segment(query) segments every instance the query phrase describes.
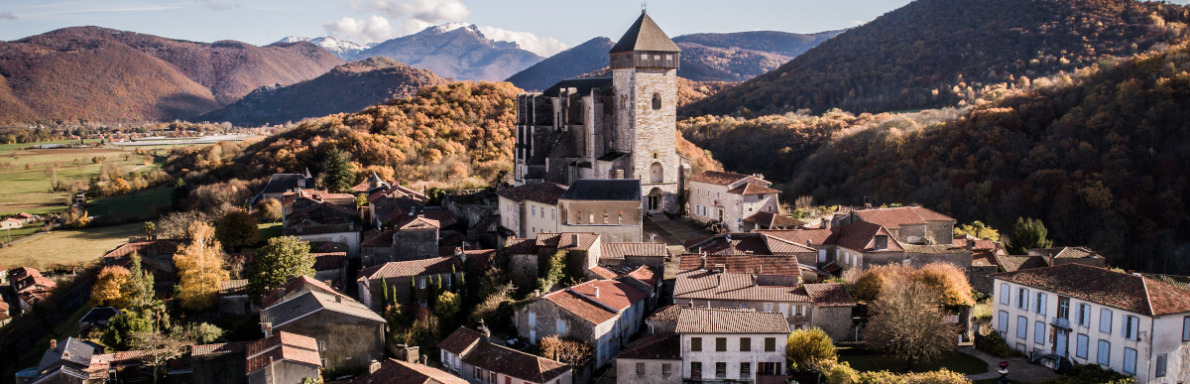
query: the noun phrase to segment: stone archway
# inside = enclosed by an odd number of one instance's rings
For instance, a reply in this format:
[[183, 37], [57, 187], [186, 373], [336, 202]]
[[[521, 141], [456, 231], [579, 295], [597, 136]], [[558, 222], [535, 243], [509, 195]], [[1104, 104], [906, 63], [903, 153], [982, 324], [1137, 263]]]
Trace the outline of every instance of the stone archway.
[[662, 191], [658, 188], [653, 188], [647, 196], [647, 211], [652, 212], [663, 210], [665, 206], [664, 195]]

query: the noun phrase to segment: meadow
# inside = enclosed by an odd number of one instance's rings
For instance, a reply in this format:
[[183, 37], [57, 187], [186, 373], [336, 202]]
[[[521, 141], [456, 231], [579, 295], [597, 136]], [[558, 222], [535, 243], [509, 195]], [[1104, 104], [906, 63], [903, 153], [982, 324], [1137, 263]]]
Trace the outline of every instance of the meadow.
[[146, 171], [159, 168], [168, 147], [140, 147], [141, 151], [157, 152], [160, 156], [148, 156], [135, 154], [136, 148], [81, 148], [33, 149], [31, 144], [0, 144], [0, 217], [25, 212], [41, 215], [57, 212], [67, 208], [69, 192], [52, 190], [52, 182], [55, 177], [60, 184], [66, 185], [77, 184], [85, 187], [90, 179], [100, 174], [103, 163], [109, 163], [124, 171]]
[[128, 241], [129, 236], [144, 235], [143, 223], [132, 223], [123, 225], [72, 230], [57, 230], [46, 233], [37, 234], [0, 249], [0, 266], [27, 266], [42, 269], [56, 265], [74, 265], [95, 262], [107, 252]]

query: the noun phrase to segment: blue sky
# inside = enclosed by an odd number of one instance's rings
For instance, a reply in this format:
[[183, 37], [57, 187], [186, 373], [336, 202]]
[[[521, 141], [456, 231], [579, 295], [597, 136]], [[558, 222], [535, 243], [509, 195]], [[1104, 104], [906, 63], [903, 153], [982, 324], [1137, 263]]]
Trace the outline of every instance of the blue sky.
[[[453, 22], [473, 23], [483, 27], [483, 32], [497, 40], [516, 41], [527, 49], [545, 55], [576, 45], [596, 36], [618, 38], [640, 12], [641, 2], [636, 0], [553, 0], [175, 0], [0, 0], [0, 40], [13, 40], [69, 26], [94, 25], [195, 41], [237, 40], [259, 45], [268, 44], [289, 35], [313, 37], [330, 35], [358, 42], [379, 41], [408, 34], [432, 25]], [[857, 0], [835, 1], [787, 0], [745, 0], [723, 1], [697, 0], [653, 0], [648, 3], [649, 13], [667, 33], [673, 36], [691, 33], [772, 30], [804, 33], [853, 27], [906, 4], [910, 0]]]

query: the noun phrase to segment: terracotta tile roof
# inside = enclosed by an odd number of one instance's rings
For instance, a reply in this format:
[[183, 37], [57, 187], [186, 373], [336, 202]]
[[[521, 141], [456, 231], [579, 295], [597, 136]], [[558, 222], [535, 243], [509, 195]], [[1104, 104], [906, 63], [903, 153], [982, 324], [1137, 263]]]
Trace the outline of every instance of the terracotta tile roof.
[[315, 262], [313, 266], [314, 270], [319, 271], [323, 271], [344, 268], [347, 262], [347, 257], [346, 252], [330, 252], [328, 253], [311, 253], [310, 256], [314, 258]]
[[710, 171], [706, 171], [693, 175], [690, 181], [719, 185], [729, 185], [745, 178], [750, 177], [750, 175], [730, 172]]
[[675, 333], [673, 334], [657, 334], [644, 337], [633, 342], [626, 346], [624, 350], [614, 357], [620, 359], [668, 360], [683, 360], [680, 354], [681, 346], [681, 336]]
[[237, 280], [231, 280], [225, 281], [220, 284], [219, 293], [221, 295], [242, 294], [246, 293], [246, 289], [247, 279], [239, 279]]
[[766, 235], [764, 238], [769, 251], [774, 254], [814, 254], [818, 251], [815, 248], [776, 237]]
[[381, 265], [364, 269], [360, 273], [360, 279], [365, 279], [370, 280], [383, 278], [406, 277], [452, 273], [452, 266], [455, 272], [462, 271], [464, 266], [459, 258], [452, 256], [438, 257], [426, 259], [395, 262], [387, 262]]
[[757, 230], [756, 232], [795, 243], [810, 246], [816, 246], [824, 244], [828, 241], [833, 234], [832, 229], [789, 229], [785, 230]]
[[1030, 256], [1008, 255], [995, 255], [994, 258], [1002, 269], [1006, 272], [1012, 272], [1021, 270], [1041, 268], [1049, 266], [1043, 256]]
[[1185, 289], [1157, 279], [1117, 272], [1102, 268], [1080, 264], [1066, 264], [1057, 266], [993, 274], [994, 278], [1072, 297], [1145, 315], [1158, 316], [1190, 312], [1190, 289]]
[[972, 266], [997, 266], [996, 258], [993, 252], [986, 250], [978, 250], [973, 253], [972, 262]]
[[802, 285], [815, 307], [851, 307], [856, 305], [854, 300], [843, 284], [833, 283], [809, 283]]
[[[990, 250], [995, 249], [995, 243], [989, 240], [975, 238], [968, 235], [966, 236], [958, 236], [953, 238], [952, 244], [957, 247], [965, 248], [969, 248], [973, 250]], [[970, 246], [973, 242], [973, 246], [969, 247]]]
[[781, 191], [754, 183], [750, 182], [730, 190], [727, 193], [743, 195], [772, 194], [780, 193]]
[[[905, 250], [897, 239], [882, 225], [862, 221], [858, 221], [851, 224], [839, 227], [835, 231], [835, 235], [827, 241], [856, 251], [865, 252], [903, 252]], [[878, 250], [874, 249], [877, 235], [884, 235], [888, 237], [887, 248], [882, 250]]]
[[341, 293], [328, 285], [309, 276], [299, 276], [291, 280], [281, 287], [270, 291], [262, 301], [262, 307], [268, 307], [288, 297], [292, 297], [307, 291], [319, 291], [333, 295], [341, 296], [350, 299], [349, 297]]
[[535, 239], [516, 238], [510, 238], [507, 242], [504, 248], [505, 252], [509, 254], [536, 254], [537, 252]]
[[786, 334], [790, 332], [789, 325], [784, 316], [779, 313], [759, 312], [721, 309], [687, 308], [680, 312], [675, 332], [680, 334]]
[[651, 314], [647, 317], [646, 321], [651, 322], [676, 322], [680, 311], [687, 307], [680, 304], [673, 304], [658, 308]]
[[[599, 238], [599, 234], [588, 232], [565, 232], [561, 233], [538, 233], [536, 240], [536, 246], [541, 247], [557, 249], [576, 250], [590, 250], [594, 244]], [[578, 242], [575, 244], [575, 235], [577, 235]]]
[[606, 267], [601, 265], [598, 265], [590, 269], [591, 272], [597, 276], [603, 279], [614, 279], [620, 275]]
[[547, 383], [572, 370], [569, 365], [556, 361], [533, 355], [486, 342], [481, 342], [466, 355], [462, 359], [464, 363], [487, 370], [494, 371], [521, 380], [538, 383]]
[[484, 335], [479, 331], [468, 328], [464, 326], [460, 327], [443, 339], [437, 345], [438, 348], [458, 355], [463, 356], [478, 344], [486, 342]]
[[[581, 294], [592, 300], [597, 301], [605, 305], [618, 311], [623, 311], [633, 304], [642, 300], [646, 297], [646, 293], [638, 290], [627, 284], [613, 280], [594, 280], [585, 283], [570, 287], [567, 290]], [[598, 297], [596, 297], [596, 288], [598, 288]]]
[[642, 282], [650, 286], [655, 286], [659, 277], [658, 273], [648, 266], [640, 266], [628, 274], [627, 276]]
[[172, 240], [157, 240], [155, 241], [145, 241], [125, 243], [114, 249], [106, 253], [102, 258], [112, 260], [113, 259], [122, 258], [135, 252], [143, 256], [152, 255], [171, 255], [176, 253], [179, 246], [179, 242]]
[[272, 336], [249, 343], [246, 347], [247, 368], [245, 372], [250, 373], [268, 366], [272, 361], [286, 360], [321, 367], [321, 361], [316, 340], [310, 337], [286, 332], [278, 332]]
[[680, 303], [684, 300], [729, 300], [752, 301], [785, 302], [812, 302], [805, 289], [798, 286], [797, 281], [790, 277], [788, 282], [777, 282], [754, 283], [752, 275], [748, 274], [724, 273], [714, 273], [707, 271], [685, 271], [677, 274], [673, 294], [675, 302]]
[[910, 243], [901, 245], [907, 253], [908, 252], [923, 254], [972, 254], [973, 252], [965, 248], [947, 244], [941, 244], [927, 245], [913, 244]]
[[955, 219], [922, 207], [910, 206], [912, 207], [906, 207], [877, 208], [858, 210], [853, 212], [862, 220], [867, 222], [881, 225], [887, 228], [898, 228], [904, 225], [923, 225], [930, 221], [944, 221], [955, 222]]
[[387, 359], [381, 363], [380, 369], [372, 373], [358, 376], [350, 380], [349, 384], [470, 384], [465, 380], [438, 369], [419, 364], [408, 363], [392, 359]]
[[[706, 270], [721, 266], [725, 267], [727, 273], [772, 275], [799, 276], [803, 269], [795, 256], [749, 255], [706, 255]], [[682, 255], [679, 265], [679, 271], [690, 271], [702, 269], [702, 258], [696, 254]]]
[[563, 309], [593, 324], [601, 324], [616, 317], [618, 313], [607, 307], [596, 304], [582, 295], [568, 290], [561, 290], [542, 297]]
[[227, 343], [222, 343], [198, 345], [191, 346], [191, 356], [197, 356], [220, 355], [230, 353], [244, 353], [246, 347], [249, 342], [231, 342]]
[[1035, 249], [1030, 249], [1029, 254], [1044, 255], [1057, 259], [1097, 258], [1103, 258], [1092, 250], [1084, 247], [1055, 247], [1057, 248]]
[[393, 244], [393, 236], [400, 230], [397, 228], [392, 228], [381, 231], [370, 231], [365, 233], [361, 245], [363, 247], [391, 247]]
[[750, 223], [771, 228], [774, 227], [797, 227], [805, 224], [805, 222], [789, 217], [772, 212], [764, 211], [760, 211], [744, 219], [744, 221]]
[[548, 182], [540, 183], [528, 184], [502, 190], [496, 193], [500, 196], [518, 202], [528, 200], [556, 206], [558, 199], [568, 188], [560, 184]]
[[657, 242], [650, 243], [648, 242], [616, 242], [614, 243], [601, 243], [601, 258], [610, 259], [623, 259], [627, 256], [650, 256], [663, 257], [668, 255], [665, 243]]

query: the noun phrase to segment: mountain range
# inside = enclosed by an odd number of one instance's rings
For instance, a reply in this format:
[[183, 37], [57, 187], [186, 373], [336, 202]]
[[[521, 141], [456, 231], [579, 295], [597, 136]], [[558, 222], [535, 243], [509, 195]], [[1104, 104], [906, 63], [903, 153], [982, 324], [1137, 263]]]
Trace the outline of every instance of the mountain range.
[[235, 101], [257, 88], [267, 85], [287, 85], [315, 77], [342, 63], [341, 59], [308, 42], [273, 44], [261, 47], [234, 41], [199, 43], [96, 27], [72, 27], [0, 44], [0, 123], [45, 122], [80, 120], [116, 121], [161, 121], [195, 116]]
[[278, 41], [278, 43], [293, 43], [306, 41], [323, 48], [335, 55], [346, 60], [356, 57], [358, 53], [374, 46], [374, 43], [364, 44], [343, 40], [330, 36], [312, 38], [293, 36], [288, 36]]
[[853, 28], [793, 59], [781, 67], [711, 97], [684, 107], [679, 113], [688, 116], [708, 114], [720, 115], [748, 111], [761, 113], [809, 109], [818, 114], [835, 107], [854, 112], [894, 111], [947, 106], [976, 98], [984, 86], [1070, 71], [1106, 60], [1129, 56], [1183, 37], [1188, 16], [1185, 7], [1168, 3], [1116, 0], [917, 0], [859, 27]]
[[256, 125], [294, 122], [307, 118], [324, 116], [338, 113], [353, 112], [397, 98], [410, 96], [423, 87], [447, 82], [430, 71], [414, 68], [389, 58], [375, 57], [341, 65], [316, 78], [283, 87], [263, 87], [254, 91], [238, 101], [221, 109], [200, 116], [195, 120], [229, 122], [238, 125]]
[[490, 40], [473, 24], [467, 25], [454, 23], [431, 27], [414, 34], [385, 41], [346, 57], [350, 59], [361, 59], [371, 57], [388, 57], [417, 68], [429, 70], [442, 77], [460, 80], [481, 80], [498, 81], [507, 77], [542, 60], [540, 56], [519, 47], [516, 43]]

